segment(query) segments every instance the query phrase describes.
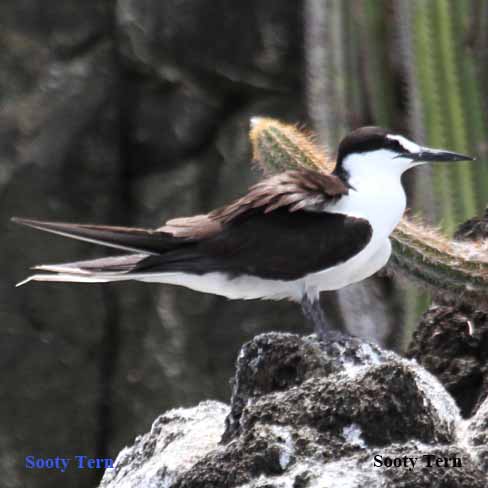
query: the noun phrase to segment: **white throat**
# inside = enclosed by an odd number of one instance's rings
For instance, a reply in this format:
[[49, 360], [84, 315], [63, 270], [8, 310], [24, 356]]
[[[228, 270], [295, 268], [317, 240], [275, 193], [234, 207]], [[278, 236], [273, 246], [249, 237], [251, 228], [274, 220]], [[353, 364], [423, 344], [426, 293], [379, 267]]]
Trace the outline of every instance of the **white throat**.
[[402, 173], [411, 165], [407, 158], [396, 158], [397, 153], [389, 150], [381, 149], [364, 153], [352, 154], [346, 157], [343, 163], [343, 168], [349, 173], [349, 183], [352, 187], [347, 195], [333, 205], [327, 208], [327, 211], [346, 214], [367, 219], [373, 227], [373, 240], [384, 240], [389, 236], [401, 219], [406, 207], [406, 197], [401, 181]]
[[349, 182], [353, 187], [361, 186], [370, 181], [396, 181], [400, 184], [401, 177], [404, 171], [411, 167], [411, 163], [409, 159], [400, 157], [393, 151], [385, 149], [379, 149], [373, 151], [351, 154], [344, 159], [343, 163], [343, 167], [349, 175]]

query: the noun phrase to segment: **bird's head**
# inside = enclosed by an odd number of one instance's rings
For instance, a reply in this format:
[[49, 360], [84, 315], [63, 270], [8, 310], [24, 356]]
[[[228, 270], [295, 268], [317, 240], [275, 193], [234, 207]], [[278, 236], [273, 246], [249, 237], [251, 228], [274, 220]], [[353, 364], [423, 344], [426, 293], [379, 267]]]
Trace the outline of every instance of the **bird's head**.
[[336, 174], [353, 178], [385, 174], [400, 177], [403, 172], [413, 167], [434, 161], [449, 162], [468, 160], [473, 160], [474, 158], [447, 150], [430, 148], [421, 146], [401, 135], [395, 134], [378, 127], [363, 127], [353, 131], [343, 138], [339, 146], [335, 172]]

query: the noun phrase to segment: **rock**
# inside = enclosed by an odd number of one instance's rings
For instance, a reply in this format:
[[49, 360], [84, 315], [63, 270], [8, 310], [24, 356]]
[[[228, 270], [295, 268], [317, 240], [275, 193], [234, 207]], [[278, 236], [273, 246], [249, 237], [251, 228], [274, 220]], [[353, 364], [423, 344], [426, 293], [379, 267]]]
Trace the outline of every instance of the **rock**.
[[476, 458], [479, 460], [481, 467], [485, 473], [488, 473], [488, 400], [485, 400], [481, 405], [474, 416], [467, 421], [466, 420], [460, 436], [462, 441], [467, 445], [471, 447]]
[[[105, 488], [117, 487], [164, 486], [175, 488], [292, 488], [377, 487], [484, 487], [486, 476], [473, 454], [474, 434], [467, 440], [466, 427], [453, 400], [435, 378], [415, 363], [373, 345], [349, 338], [330, 345], [319, 342], [312, 336], [302, 337], [292, 334], [261, 334], [244, 346], [238, 358], [231, 405], [225, 422], [226, 431], [218, 445], [216, 433], [222, 433], [226, 408], [217, 403], [206, 403], [193, 409], [172, 411], [156, 420], [155, 426], [168, 425], [167, 418], [174, 419], [164, 431], [154, 427], [149, 434], [137, 439], [134, 446], [123, 450], [117, 459], [113, 470], [107, 470], [101, 485]], [[482, 413], [472, 430], [478, 432], [476, 442], [483, 446], [487, 422]], [[383, 464], [396, 457], [401, 462], [404, 456], [415, 459], [415, 466], [393, 467]], [[174, 442], [181, 442], [185, 449], [170, 449]]]
[[223, 90], [228, 93], [254, 88], [263, 88], [282, 91], [291, 89], [300, 84], [302, 59], [299, 39], [302, 39], [301, 2], [283, 2], [276, 0], [264, 2], [257, 0], [230, 3], [224, 0], [167, 0], [162, 3], [157, 0], [141, 2], [133, 0], [119, 0], [117, 6], [117, 17], [121, 40], [121, 51], [133, 66], [144, 72], [154, 72], [163, 79], [175, 82], [188, 81], [214, 93]]
[[115, 468], [107, 470], [100, 487], [115, 486], [119, 488], [141, 486], [171, 486], [173, 480], [177, 479], [179, 473], [189, 470], [205, 455], [218, 447], [218, 443], [222, 434], [223, 424], [225, 417], [228, 412], [228, 407], [221, 403], [213, 401], [206, 401], [193, 408], [172, 410], [160, 416], [154, 421], [150, 432], [142, 436], [137, 437], [133, 446], [125, 448], [118, 456], [115, 464]]
[[488, 238], [488, 207], [481, 218], [477, 217], [470, 219], [464, 223], [459, 226], [454, 235], [455, 240], [477, 240], [484, 239]]
[[79, 0], [68, 0], [61, 2], [51, 2], [40, 5], [34, 0], [25, 0], [21, 2], [2, 2], [0, 9], [2, 21], [2, 34], [6, 30], [11, 30], [21, 34], [36, 39], [37, 44], [46, 46], [58, 57], [70, 57], [82, 50], [87, 50], [103, 37], [109, 38], [113, 14], [112, 0], [102, 0], [95, 2], [83, 2]]
[[437, 377], [444, 386], [457, 402], [464, 417], [469, 417], [478, 407], [487, 395], [486, 391], [488, 383], [488, 357], [487, 353], [488, 335], [488, 314], [481, 312], [473, 311], [470, 307], [460, 306], [434, 305], [423, 315], [410, 343], [407, 353], [408, 357], [416, 359], [420, 364]]
[[[315, 428], [329, 436], [339, 436], [353, 425], [360, 433], [365, 445], [381, 446], [414, 439], [424, 442], [436, 442], [447, 443], [452, 441], [452, 418], [445, 416], [444, 412], [428, 402], [413, 367], [398, 363], [391, 362], [370, 368], [366, 371], [346, 371], [323, 378], [312, 378], [302, 383], [299, 388], [293, 388], [284, 393], [276, 393], [254, 400], [244, 409], [239, 423], [242, 431], [247, 433], [256, 423], [303, 426]], [[324, 453], [324, 457], [333, 458], [334, 452]], [[404, 419], [401, 426], [398, 425], [398, 418]]]
[[182, 84], [170, 85], [166, 86], [152, 81], [139, 84], [135, 90], [135, 99], [133, 103], [133, 119], [131, 123], [134, 131], [130, 135], [133, 149], [138, 156], [132, 171], [138, 174], [164, 170], [172, 171], [173, 167], [185, 159], [203, 156], [219, 125], [219, 117], [223, 112], [223, 102], [216, 97], [207, 96], [190, 86]]
[[244, 345], [237, 360], [231, 404], [231, 412], [227, 419], [227, 426], [224, 439], [229, 440], [240, 432], [240, 420], [244, 407], [254, 399], [274, 392], [283, 391], [300, 384], [311, 378], [325, 376], [340, 371], [350, 365], [359, 364], [367, 360], [381, 362], [391, 353], [384, 352], [377, 347], [365, 343], [355, 348], [341, 351], [335, 348], [327, 351], [331, 354], [324, 354], [325, 344], [309, 338], [303, 338], [292, 334], [270, 333], [257, 336], [254, 340]]
[[[396, 445], [373, 454], [378, 454], [383, 457], [398, 458], [408, 457], [417, 458], [415, 467], [411, 469], [395, 468], [373, 468], [384, 471], [379, 477], [381, 481], [377, 481], [374, 487], [428, 488], [442, 488], [446, 487], [465, 488], [480, 488], [486, 486], [486, 474], [482, 471], [470, 452], [460, 445], [438, 446], [428, 445], [411, 442], [404, 445]], [[364, 455], [362, 467], [358, 474], [371, 469], [368, 458]], [[359, 488], [364, 485], [357, 484], [352, 486]]]
[[[107, 101], [115, 85], [116, 71], [113, 62], [111, 45], [103, 44], [86, 55], [67, 62], [52, 61], [40, 78], [37, 90], [15, 103], [15, 118], [19, 137], [16, 142], [20, 164], [30, 164], [59, 166], [66, 161], [66, 157], [77, 143], [77, 138], [97, 116], [98, 112]], [[4, 111], [9, 115], [12, 110], [8, 106]]]
[[[262, 476], [258, 479], [238, 486], [240, 488], [345, 488], [381, 488], [385, 487], [392, 488], [398, 487], [405, 488], [442, 488], [446, 487], [465, 488], [481, 488], [485, 486], [484, 476], [465, 451], [448, 447], [439, 449], [424, 445], [411, 442], [403, 445], [396, 445], [384, 450], [376, 450], [373, 454], [369, 451], [324, 464], [319, 461], [304, 463], [297, 463], [294, 468], [278, 476], [268, 477]], [[379, 456], [383, 459], [390, 458], [417, 458], [415, 467], [411, 470], [407, 468], [383, 467], [374, 467], [374, 456]], [[462, 460], [462, 466], [442, 468], [428, 467], [427, 456], [458, 458]], [[431, 473], [436, 471], [436, 477]]]

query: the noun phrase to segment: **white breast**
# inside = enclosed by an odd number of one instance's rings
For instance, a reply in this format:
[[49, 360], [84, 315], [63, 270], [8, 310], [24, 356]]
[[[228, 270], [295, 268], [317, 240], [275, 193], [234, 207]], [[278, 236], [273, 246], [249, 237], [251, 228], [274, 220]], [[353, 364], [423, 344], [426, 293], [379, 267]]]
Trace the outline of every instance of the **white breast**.
[[361, 218], [368, 220], [372, 227], [373, 233], [372, 240], [381, 241], [388, 237], [401, 220], [406, 207], [406, 197], [402, 186], [400, 182], [391, 181], [391, 179], [385, 178], [379, 180], [362, 182], [349, 191], [349, 193], [334, 204], [327, 207], [326, 210], [333, 213], [338, 213]]
[[358, 179], [351, 178], [350, 182], [354, 187], [348, 194], [332, 205], [326, 207], [327, 212], [339, 213], [368, 220], [372, 228], [372, 238], [365, 248], [351, 259], [334, 267], [314, 274], [307, 279], [307, 288], [315, 287], [319, 291], [340, 289], [348, 285], [362, 280], [374, 274], [386, 264], [391, 254], [391, 247], [389, 236], [402, 218], [406, 205], [406, 198], [399, 176], [388, 174], [379, 174], [373, 178], [366, 175]]

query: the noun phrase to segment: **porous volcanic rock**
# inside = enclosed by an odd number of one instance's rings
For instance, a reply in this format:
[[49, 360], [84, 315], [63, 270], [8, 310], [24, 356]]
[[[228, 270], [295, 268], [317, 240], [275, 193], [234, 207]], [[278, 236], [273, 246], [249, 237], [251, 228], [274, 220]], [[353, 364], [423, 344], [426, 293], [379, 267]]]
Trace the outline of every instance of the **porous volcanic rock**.
[[[137, 439], [134, 446], [124, 449], [116, 460], [114, 469], [107, 471], [101, 484], [103, 488], [154, 486], [185, 488], [263, 488], [384, 487], [486, 487], [484, 465], [478, 461], [477, 454], [482, 452], [487, 422], [482, 410], [471, 424], [462, 420], [454, 401], [438, 381], [415, 362], [353, 338], [346, 338], [334, 343], [319, 342], [314, 336], [302, 337], [292, 334], [267, 333], [258, 336], [243, 347], [238, 358], [230, 409], [216, 402], [207, 402], [192, 409], [171, 411], [157, 420], [151, 432]], [[375, 466], [375, 459], [404, 458], [415, 458], [415, 466]]]
[[473, 310], [467, 306], [432, 305], [423, 315], [411, 342], [407, 353], [409, 357], [416, 359], [420, 364], [437, 377], [458, 404], [464, 417], [469, 417], [486, 397], [486, 388], [488, 384], [488, 314]]
[[123, 449], [118, 455], [115, 468], [107, 470], [100, 486], [134, 487], [139, 486], [171, 486], [172, 480], [176, 479], [179, 473], [190, 468], [208, 452], [218, 447], [223, 428], [223, 422], [228, 411], [228, 407], [220, 402], [212, 401], [206, 401], [193, 408], [181, 409], [173, 409], [158, 417], [154, 422], [149, 433], [136, 438], [133, 446]]
[[467, 445], [471, 446], [472, 451], [479, 461], [484, 472], [488, 472], [488, 400], [485, 400], [481, 405], [474, 416], [467, 421], [465, 421], [464, 428], [461, 435]]
[[455, 240], [473, 240], [484, 239], [488, 238], [488, 208], [486, 208], [484, 213], [482, 217], [475, 217], [467, 221], [459, 226], [454, 235]]

